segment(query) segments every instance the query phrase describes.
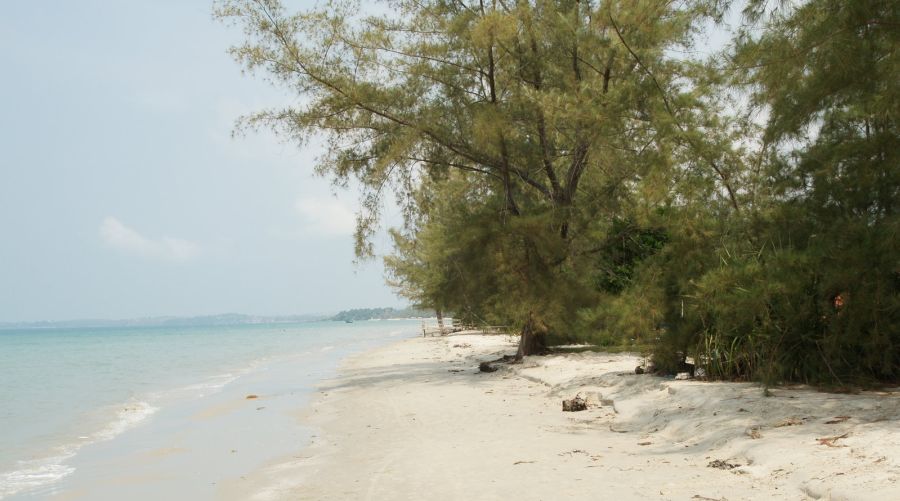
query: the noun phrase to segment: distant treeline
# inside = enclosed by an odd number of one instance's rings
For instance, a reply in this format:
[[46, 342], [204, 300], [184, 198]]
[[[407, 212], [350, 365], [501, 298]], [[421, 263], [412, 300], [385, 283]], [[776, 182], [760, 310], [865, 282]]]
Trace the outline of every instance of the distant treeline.
[[329, 319], [333, 321], [360, 321], [376, 319], [417, 318], [425, 318], [434, 316], [434, 311], [430, 311], [413, 308], [396, 309], [388, 307], [389, 308], [372, 308], [354, 309], [342, 311]]

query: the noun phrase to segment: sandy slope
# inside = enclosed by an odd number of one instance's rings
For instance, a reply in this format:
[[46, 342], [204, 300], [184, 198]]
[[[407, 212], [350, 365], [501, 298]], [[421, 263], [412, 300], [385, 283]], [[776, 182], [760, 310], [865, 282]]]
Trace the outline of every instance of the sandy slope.
[[[341, 377], [324, 385], [318, 400], [300, 419], [322, 430], [311, 446], [224, 487], [220, 494], [235, 499], [608, 499], [900, 499], [900, 392], [836, 395], [800, 389], [779, 389], [769, 398], [755, 385], [679, 381], [632, 373], [639, 360], [634, 356], [590, 353], [539, 357], [491, 374], [477, 373], [477, 362], [514, 351], [512, 340], [502, 336], [454, 336], [413, 339], [358, 356], [345, 363]], [[590, 409], [575, 413], [561, 413], [561, 400], [579, 394], [589, 399]], [[708, 466], [717, 459], [735, 467], [723, 469]]]

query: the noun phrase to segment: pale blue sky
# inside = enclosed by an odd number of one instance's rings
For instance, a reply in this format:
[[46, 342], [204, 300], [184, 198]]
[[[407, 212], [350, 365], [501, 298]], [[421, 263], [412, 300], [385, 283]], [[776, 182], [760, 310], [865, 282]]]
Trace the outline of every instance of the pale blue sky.
[[353, 266], [350, 210], [355, 206], [355, 192], [342, 192], [335, 199], [328, 181], [311, 176], [315, 147], [299, 150], [266, 134], [234, 139], [229, 134], [235, 117], [263, 106], [288, 102], [293, 97], [256, 78], [243, 76], [225, 49], [240, 40], [241, 32], [212, 20], [210, 1], [85, 0], [77, 2], [12, 2], [0, 18], [0, 90], [4, 103], [0, 123], [0, 321], [17, 321], [211, 314], [227, 312], [266, 314], [327, 312], [346, 308], [402, 304], [383, 283], [381, 261]]

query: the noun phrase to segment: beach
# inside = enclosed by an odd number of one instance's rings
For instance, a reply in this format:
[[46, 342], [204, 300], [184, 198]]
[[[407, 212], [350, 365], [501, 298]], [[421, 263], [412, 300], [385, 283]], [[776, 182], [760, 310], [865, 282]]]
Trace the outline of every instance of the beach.
[[900, 500], [900, 1], [858, 0], [734, 1], [214, 0], [194, 2], [9, 2], [0, 21], [6, 120], [0, 139], [0, 402], [0, 501], [251, 501]]
[[[520, 365], [503, 365], [494, 373], [479, 372], [477, 363], [515, 352], [515, 338], [509, 336], [455, 335], [408, 339], [345, 359], [335, 377], [323, 383], [309, 405], [296, 411], [297, 423], [314, 430], [309, 444], [219, 486], [217, 496], [227, 499], [535, 499], [670, 499], [729, 500], [752, 499], [900, 499], [900, 393], [896, 389], [842, 394], [820, 392], [807, 387], [773, 388], [768, 397], [757, 384], [696, 381], [634, 374], [642, 359], [637, 355], [588, 352], [529, 357]], [[579, 395], [587, 401], [587, 411], [562, 412], [561, 402]]]

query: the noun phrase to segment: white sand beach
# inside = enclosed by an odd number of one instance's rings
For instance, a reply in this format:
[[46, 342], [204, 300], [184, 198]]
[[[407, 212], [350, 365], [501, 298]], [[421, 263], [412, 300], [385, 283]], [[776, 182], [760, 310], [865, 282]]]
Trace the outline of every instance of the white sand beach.
[[[633, 373], [641, 358], [624, 354], [582, 353], [528, 358], [522, 365], [504, 366], [495, 373], [478, 373], [478, 363], [515, 351], [514, 339], [504, 336], [455, 335], [446, 337], [410, 339], [347, 359], [338, 377], [325, 383], [312, 405], [298, 413], [298, 421], [317, 429], [311, 445], [219, 487], [220, 496], [231, 499], [426, 499], [433, 500], [474, 499], [668, 499], [731, 500], [754, 499], [900, 499], [900, 390], [853, 394], [824, 393], [807, 388], [780, 388], [769, 397], [755, 384], [684, 381]], [[561, 400], [580, 395], [588, 400], [588, 410], [562, 413]]]

